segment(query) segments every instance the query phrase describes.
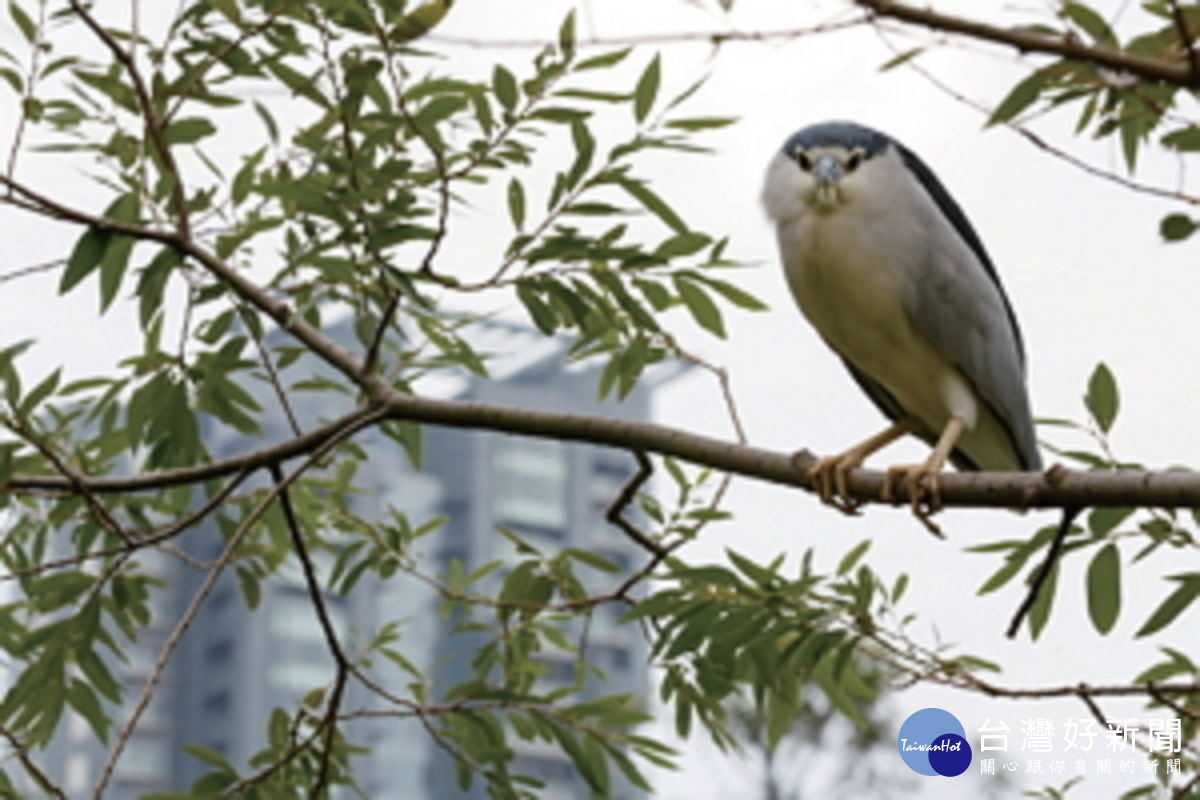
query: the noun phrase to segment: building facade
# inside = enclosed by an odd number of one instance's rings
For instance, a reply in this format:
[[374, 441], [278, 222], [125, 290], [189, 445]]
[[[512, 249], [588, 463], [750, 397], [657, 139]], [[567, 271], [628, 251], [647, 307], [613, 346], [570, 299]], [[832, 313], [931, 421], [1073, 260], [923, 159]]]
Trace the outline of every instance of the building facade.
[[[413, 470], [399, 445], [375, 432], [354, 439], [370, 456], [357, 476], [356, 514], [382, 520], [391, 508], [401, 509], [416, 524], [443, 514], [447, 524], [422, 542], [421, 571], [440, 575], [453, 559], [469, 570], [494, 560], [513, 561], [513, 543], [496, 530], [500, 525], [547, 552], [570, 546], [602, 554], [627, 571], [640, 565], [638, 548], [605, 520], [606, 509], [635, 471], [630, 454], [583, 445], [425, 426], [423, 470]], [[211, 767], [181, 749], [188, 744], [207, 748], [242, 769], [264, 746], [272, 708], [294, 709], [308, 692], [333, 680], [334, 666], [302, 575], [292, 560], [264, 583], [255, 609], [247, 608], [236, 564], [216, 583], [167, 666], [149, 707], [113, 772], [107, 798], [134, 798], [149, 792], [185, 788]], [[440, 599], [429, 585], [399, 573], [388, 581], [364, 578], [348, 595], [326, 594], [326, 605], [340, 639], [348, 647], [389, 620], [401, 620], [399, 650], [418, 667], [435, 674], [435, 693], [468, 677], [470, 656], [485, 633], [455, 634], [436, 610]], [[570, 368], [565, 362], [565, 345], [505, 327], [503, 335], [528, 338], [542, 349], [491, 380], [465, 376], [451, 392], [457, 399], [643, 420], [650, 418], [650, 388], [640, 387], [621, 403], [596, 399], [598, 368]], [[372, 750], [354, 763], [361, 791], [372, 800], [432, 800], [485, 797], [479, 782], [469, 794], [457, 789], [453, 765], [416, 720], [363, 719], [348, 728], [349, 740]], [[165, 584], [155, 597], [154, 622], [115, 668], [125, 688], [126, 708], [114, 715], [119, 725], [135, 702], [168, 634], [207, 574], [154, 550], [137, 555]], [[621, 609], [603, 607], [595, 614], [587, 630], [588, 656], [608, 674], [603, 686], [589, 680], [584, 693], [648, 695], [647, 646], [637, 627], [616, 625]], [[44, 755], [45, 768], [73, 797], [90, 794], [107, 756], [83, 720], [71, 718]], [[518, 744], [515, 770], [544, 780], [546, 800], [582, 800], [590, 796], [568, 759], [553, 748]], [[345, 411], [323, 393], [298, 393], [292, 411], [305, 429]], [[225, 542], [214, 526], [189, 531], [177, 542], [195, 562], [212, 562]], [[572, 685], [574, 658], [546, 655], [546, 683]], [[403, 687], [412, 677], [378, 658], [371, 674], [385, 686]], [[244, 438], [209, 436], [210, 449], [217, 458], [248, 450]], [[344, 708], [382, 708], [382, 703], [351, 680]], [[285, 381], [323, 375], [324, 365], [302, 359], [285, 372]], [[286, 438], [288, 428], [283, 412], [269, 418], [261, 441]], [[618, 798], [641, 796], [629, 787], [617, 787]]]

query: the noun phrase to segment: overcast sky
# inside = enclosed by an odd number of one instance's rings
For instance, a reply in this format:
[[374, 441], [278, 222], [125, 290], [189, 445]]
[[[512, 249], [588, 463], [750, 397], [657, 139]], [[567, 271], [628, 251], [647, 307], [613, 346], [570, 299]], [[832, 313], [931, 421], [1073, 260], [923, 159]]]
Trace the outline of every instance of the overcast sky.
[[[1004, 129], [983, 130], [983, 116], [910, 69], [877, 71], [894, 54], [875, 31], [864, 28], [783, 42], [727, 44], [713, 60], [706, 45], [663, 44], [666, 89], [681, 89], [709, 69], [712, 77], [688, 108], [695, 114], [737, 115], [741, 123], [710, 138], [717, 152], [707, 158], [652, 157], [644, 170], [696, 228], [732, 236], [731, 255], [760, 265], [738, 279], [773, 307], [767, 314], [728, 314], [730, 339], [718, 343], [680, 320], [681, 339], [694, 351], [728, 368], [751, 443], [780, 450], [837, 451], [879, 429], [883, 421], [792, 306], [776, 261], [774, 240], [757, 199], [766, 162], [791, 131], [820, 120], [849, 118], [878, 128], [903, 141], [931, 165], [968, 214], [993, 257], [1025, 333], [1033, 408], [1038, 416], [1082, 418], [1085, 381], [1098, 361], [1108, 362], [1121, 384], [1122, 408], [1113, 440], [1120, 456], [1156, 467], [1196, 462], [1200, 432], [1189, 415], [1200, 392], [1200, 370], [1194, 369], [1200, 337], [1200, 275], [1191, 245], [1166, 246], [1157, 236], [1158, 219], [1177, 208], [1083, 173]], [[1040, 644], [1007, 641], [1001, 634], [1022, 595], [1016, 585], [979, 599], [974, 592], [999, 565], [997, 558], [964, 553], [962, 548], [994, 539], [1025, 537], [1052, 519], [1047, 513], [1022, 516], [1000, 511], [946, 512], [940, 520], [949, 540], [936, 541], [903, 510], [871, 508], [861, 518], [847, 519], [800, 493], [738, 480], [728, 498], [737, 522], [709, 529], [684, 555], [697, 560], [721, 558], [726, 546], [763, 559], [816, 546], [827, 567], [863, 537], [873, 537], [872, 562], [883, 575], [906, 570], [914, 578], [906, 603], [922, 617], [915, 631], [927, 643], [943, 640], [1005, 665], [1004, 683], [1013, 686], [1124, 682], [1153, 656], [1153, 646], [1129, 639], [1171, 587], [1155, 577], [1172, 566], [1153, 562], [1125, 569], [1125, 603], [1118, 626], [1106, 640], [1094, 634], [1083, 607], [1082, 562], [1065, 564], [1054, 614]], [[0, 284], [0, 345], [34, 335], [42, 343], [25, 364], [31, 376], [65, 362], [79, 370], [103, 368], [136, 346], [135, 330], [120, 307], [98, 322], [91, 290], [51, 300], [57, 276]], [[458, 0], [440, 35], [496, 39], [552, 37], [569, 2]], [[723, 28], [724, 22], [679, 0], [607, 0], [582, 7], [579, 35], [618, 38], [637, 33]], [[999, 48], [970, 45], [941, 48], [916, 62], [969, 98], [993, 105], [1027, 67]], [[899, 718], [929, 704], [956, 712], [970, 734], [988, 719], [1003, 718], [1017, 731], [1021, 717], [1048, 716], [1058, 723], [1087, 715], [1081, 703], [1023, 704], [982, 701], [953, 693], [914, 689], [893, 702]], [[662, 423], [727, 436], [731, 430], [711, 378], [696, 373], [660, 391], [656, 413]], [[79, 232], [0, 208], [6, 255], [0, 272], [62, 256]], [[834, 18], [845, 3], [739, 1], [732, 23], [741, 30], [794, 29]], [[663, 798], [728, 798], [741, 773], [695, 748], [682, 774], [661, 777]], [[1113, 144], [1075, 141], [1070, 113], [1038, 120], [1036, 128], [1055, 143], [1105, 169], [1124, 169]], [[43, 158], [30, 176], [53, 195], [84, 205], [98, 194], [77, 172]], [[476, 206], [460, 219], [480, 234], [447, 250], [451, 260], [495, 243], [507, 232], [507, 215]], [[523, 66], [531, 52], [444, 45], [454, 64], [484, 76], [496, 58]], [[1138, 178], [1172, 187], [1182, 179], [1176, 159], [1148, 158]], [[884, 451], [874, 465], [922, 459], [924, 446], [909, 442]], [[1032, 13], [1005, 15], [991, 2], [968, 4], [1011, 23], [1033, 21]], [[11, 135], [11, 96], [4, 94], [0, 141], [6, 154]], [[1198, 622], [1194, 608], [1174, 627], [1174, 644]], [[1082, 443], [1047, 428], [1041, 436], [1062, 446]], [[1135, 713], [1113, 703], [1112, 717]], [[499, 309], [506, 301], [498, 296], [482, 300]]]

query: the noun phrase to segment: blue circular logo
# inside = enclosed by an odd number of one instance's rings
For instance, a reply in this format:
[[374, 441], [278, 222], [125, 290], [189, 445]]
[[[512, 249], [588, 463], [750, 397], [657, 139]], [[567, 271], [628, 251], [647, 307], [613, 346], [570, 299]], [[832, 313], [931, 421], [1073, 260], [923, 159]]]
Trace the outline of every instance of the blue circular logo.
[[910, 715], [902, 725], [898, 737], [899, 752], [905, 763], [916, 772], [923, 775], [952, 777], [962, 774], [970, 766], [972, 759], [972, 750], [965, 738], [965, 729], [953, 714], [938, 708], [925, 708]]

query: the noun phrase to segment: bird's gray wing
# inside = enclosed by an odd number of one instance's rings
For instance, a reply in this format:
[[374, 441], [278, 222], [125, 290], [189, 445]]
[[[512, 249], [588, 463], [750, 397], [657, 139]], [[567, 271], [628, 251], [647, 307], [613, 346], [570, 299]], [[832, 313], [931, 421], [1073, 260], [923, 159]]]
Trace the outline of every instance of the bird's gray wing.
[[979, 238], [963, 212], [929, 168], [917, 156], [901, 146], [900, 156], [923, 186], [947, 222], [967, 248], [941, 249], [933, 232], [927, 236], [926, 258], [910, 299], [910, 316], [914, 327], [964, 373], [1007, 434], [1024, 469], [1037, 470], [1041, 468], [1025, 384], [1025, 357], [1020, 329], [996, 271]]

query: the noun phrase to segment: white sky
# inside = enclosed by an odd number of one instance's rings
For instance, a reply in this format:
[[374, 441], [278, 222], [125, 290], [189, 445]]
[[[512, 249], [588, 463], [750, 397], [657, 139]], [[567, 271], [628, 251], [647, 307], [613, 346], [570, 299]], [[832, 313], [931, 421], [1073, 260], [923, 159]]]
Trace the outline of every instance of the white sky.
[[[709, 64], [705, 45], [664, 45], [665, 91], [682, 89], [710, 65], [712, 78], [688, 107], [689, 115], [734, 115], [743, 122], [710, 138], [718, 152], [707, 158], [654, 157], [643, 161], [657, 188], [697, 229], [732, 235], [731, 255], [762, 265], [737, 279], [773, 307], [769, 314], [728, 313], [729, 340], [717, 343], [680, 318], [683, 341], [700, 355], [729, 369], [751, 443], [780, 450], [836, 451], [878, 429], [883, 421], [792, 306], [776, 262], [774, 240], [757, 200], [766, 161], [791, 131], [832, 117], [857, 120], [902, 139], [931, 165], [967, 212], [993, 257], [1025, 333], [1033, 407], [1038, 416], [1080, 418], [1086, 378], [1099, 360], [1109, 363], [1121, 384], [1122, 408], [1113, 440], [1120, 456], [1156, 467], [1196, 461], [1200, 430], [1188, 421], [1200, 384], [1195, 364], [1200, 340], [1200, 280], [1190, 244], [1167, 246], [1158, 240], [1158, 219], [1177, 207], [1084, 174], [1003, 129], [982, 130], [982, 117], [907, 68], [879, 73], [891, 52], [873, 31], [862, 29], [783, 43], [731, 43]], [[1004, 685], [1025, 687], [1127, 681], [1154, 657], [1153, 645], [1130, 638], [1171, 587], [1156, 577], [1179, 566], [1153, 561], [1125, 569], [1122, 618], [1108, 638], [1095, 635], [1085, 613], [1082, 560], [1065, 564], [1054, 614], [1040, 644], [1007, 641], [1002, 633], [1023, 594], [1017, 585], [979, 599], [974, 593], [1000, 562], [961, 548], [994, 539], [1026, 537], [1052, 517], [994, 512], [946, 512], [941, 521], [949, 541], [936, 541], [903, 510], [876, 508], [849, 520], [799, 493], [739, 480], [728, 497], [737, 522], [711, 529], [685, 553], [692, 560], [719, 559], [726, 546], [762, 559], [815, 546], [827, 567], [864, 536], [875, 539], [870, 561], [883, 575], [912, 574], [907, 605], [922, 617], [915, 630], [928, 644], [940, 638], [1005, 666]], [[30, 378], [65, 361], [80, 369], [104, 367], [136, 346], [134, 330], [119, 307], [97, 322], [95, 292], [85, 287], [66, 298], [54, 298], [55, 276], [0, 284], [0, 344], [34, 335], [42, 343], [24, 365]], [[491, 39], [552, 37], [569, 4], [558, 0], [459, 0], [439, 34]], [[717, 19], [676, 0], [608, 0], [588, 5], [580, 15], [580, 36], [618, 37], [638, 32], [675, 32], [722, 25]], [[1026, 68], [998, 47], [945, 47], [918, 62], [966, 95], [993, 105]], [[1005, 720], [1017, 732], [1022, 717], [1048, 716], [1057, 724], [1087, 715], [1082, 703], [1039, 704], [986, 701], [943, 691], [913, 690], [893, 701], [898, 719], [928, 704], [949, 709], [973, 732], [988, 718]], [[661, 390], [656, 414], [661, 422], [722, 436], [730, 433], [714, 384], [697, 374]], [[65, 254], [79, 231], [43, 223], [0, 206], [6, 252], [0, 273]], [[661, 797], [702, 800], [730, 797], [745, 775], [694, 744], [682, 773], [660, 776]], [[831, 19], [844, 4], [835, 1], [795, 3], [740, 0], [733, 23], [741, 30], [792, 28]], [[1115, 145], [1074, 141], [1069, 111], [1040, 121], [1037, 129], [1057, 144], [1101, 167], [1123, 170]], [[507, 212], [478, 206], [463, 216], [473, 244], [451, 246], [448, 259], [476, 255], [508, 233]], [[84, 205], [97, 194], [80, 175], [41, 158], [25, 176], [56, 196]], [[1173, 188], [1181, 176], [1174, 158], [1149, 158], [1140, 177]], [[454, 65], [484, 73], [498, 53], [448, 46]], [[1198, 621], [1195, 608], [1174, 625], [1166, 642], [1179, 647]], [[925, 451], [911, 442], [888, 450], [873, 463], [911, 460]], [[0, 119], [0, 146], [6, 154], [11, 135], [11, 94], [5, 94]], [[517, 67], [528, 63], [529, 51], [503, 50], [498, 57]], [[1090, 787], [1114, 796], [1120, 779], [1092, 778]], [[969, 4], [1011, 23], [1033, 17], [997, 14], [995, 2]], [[1103, 706], [1113, 717], [1137, 713], [1113, 702]], [[1042, 435], [1059, 444], [1081, 444], [1049, 429]]]

